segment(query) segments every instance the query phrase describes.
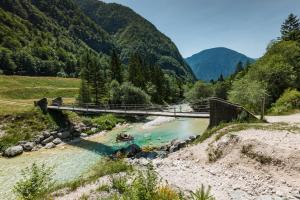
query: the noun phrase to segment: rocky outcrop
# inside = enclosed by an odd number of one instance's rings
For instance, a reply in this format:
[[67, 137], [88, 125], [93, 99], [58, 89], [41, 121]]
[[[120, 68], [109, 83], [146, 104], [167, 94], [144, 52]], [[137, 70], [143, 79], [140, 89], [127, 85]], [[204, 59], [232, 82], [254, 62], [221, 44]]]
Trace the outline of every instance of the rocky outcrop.
[[14, 146], [9, 148], [5, 150], [3, 155], [7, 157], [14, 157], [23, 153], [23, 147], [20, 145], [16, 146]]

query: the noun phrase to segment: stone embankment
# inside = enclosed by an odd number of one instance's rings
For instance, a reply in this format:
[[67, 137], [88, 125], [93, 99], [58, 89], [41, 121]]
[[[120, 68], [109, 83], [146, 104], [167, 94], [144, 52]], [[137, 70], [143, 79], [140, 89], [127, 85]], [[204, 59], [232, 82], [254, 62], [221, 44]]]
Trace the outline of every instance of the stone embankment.
[[51, 131], [47, 130], [42, 132], [38, 135], [32, 139], [28, 141], [19, 141], [16, 145], [11, 147], [7, 149], [3, 152], [3, 156], [8, 157], [14, 157], [19, 155], [23, 153], [24, 152], [37, 151], [44, 148], [45, 149], [49, 149], [54, 148], [58, 145], [62, 143], [71, 141], [73, 139], [81, 137], [87, 137], [87, 135], [81, 132], [90, 129], [94, 128], [92, 127], [88, 127], [82, 123], [78, 124], [74, 125], [67, 129], [61, 129], [53, 131]]

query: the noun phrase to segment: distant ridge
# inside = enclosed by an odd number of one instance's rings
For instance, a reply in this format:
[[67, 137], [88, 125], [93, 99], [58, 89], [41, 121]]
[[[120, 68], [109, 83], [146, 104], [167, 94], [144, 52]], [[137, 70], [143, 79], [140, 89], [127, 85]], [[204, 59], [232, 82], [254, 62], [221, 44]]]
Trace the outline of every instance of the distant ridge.
[[213, 48], [202, 51], [190, 57], [186, 58], [186, 61], [190, 66], [196, 76], [198, 80], [210, 81], [211, 79], [216, 80], [222, 74], [225, 78], [234, 73], [236, 66], [240, 61], [244, 63], [249, 62], [254, 62], [254, 59], [250, 58], [245, 55], [230, 49], [223, 47], [216, 47], [218, 48]]

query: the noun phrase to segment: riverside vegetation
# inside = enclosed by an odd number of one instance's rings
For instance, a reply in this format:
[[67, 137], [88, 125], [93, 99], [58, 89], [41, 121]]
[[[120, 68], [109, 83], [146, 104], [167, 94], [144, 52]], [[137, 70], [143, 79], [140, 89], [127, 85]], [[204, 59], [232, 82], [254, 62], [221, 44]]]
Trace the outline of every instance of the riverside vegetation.
[[[23, 179], [16, 184], [14, 191], [19, 198], [28, 200], [45, 199], [50, 199], [65, 195], [75, 190], [81, 186], [85, 186], [91, 183], [93, 183], [105, 176], [109, 176], [109, 179], [103, 184], [97, 185], [97, 189], [91, 194], [83, 194], [79, 199], [89, 199], [90, 195], [96, 198], [111, 200], [116, 199], [151, 200], [182, 200], [186, 199], [195, 200], [214, 200], [214, 196], [211, 196], [209, 187], [206, 189], [203, 185], [197, 191], [184, 193], [178, 190], [175, 190], [166, 183], [162, 182], [150, 164], [144, 169], [137, 170], [124, 162], [119, 160], [114, 161], [108, 160], [99, 162], [93, 167], [92, 167], [88, 174], [78, 178], [77, 180], [59, 185], [55, 184], [52, 179], [53, 173], [52, 169], [41, 165], [34, 164], [29, 168], [23, 169]], [[40, 183], [37, 186], [36, 183]]]

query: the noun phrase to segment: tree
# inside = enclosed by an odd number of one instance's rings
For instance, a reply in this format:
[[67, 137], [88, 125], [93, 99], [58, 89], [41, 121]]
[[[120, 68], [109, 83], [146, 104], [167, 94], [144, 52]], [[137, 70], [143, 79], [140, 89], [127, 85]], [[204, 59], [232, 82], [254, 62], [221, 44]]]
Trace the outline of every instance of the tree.
[[257, 113], [260, 111], [261, 107], [261, 102], [266, 93], [266, 89], [265, 85], [261, 82], [254, 80], [250, 80], [245, 78], [243, 79], [237, 80], [233, 83], [232, 88], [229, 92], [229, 101], [240, 104], [241, 105], [252, 111]]
[[281, 38], [284, 40], [295, 40], [295, 41], [299, 39], [300, 33], [300, 22], [297, 16], [291, 13], [288, 17], [284, 22], [281, 27]]
[[128, 77], [128, 81], [132, 83], [134, 86], [139, 87], [143, 89], [145, 89], [145, 80], [143, 74], [142, 64], [142, 60], [140, 56], [138, 54], [134, 54], [130, 59], [129, 64]]
[[91, 52], [88, 52], [82, 56], [80, 66], [81, 64], [81, 81], [82, 79], [81, 85], [79, 99], [82, 103], [91, 101], [99, 105], [107, 93], [106, 85], [106, 81], [104, 73], [104, 69], [101, 64], [100, 59], [100, 58], [95, 55]]
[[86, 69], [87, 68], [83, 67], [80, 73], [81, 81], [81, 85], [80, 87], [78, 100], [80, 104], [91, 103], [90, 90], [87, 82], [85, 78], [87, 71], [86, 73]]
[[197, 81], [194, 85], [185, 95], [188, 101], [192, 104], [196, 104], [209, 97], [213, 96], [214, 92], [212, 87], [210, 84], [202, 82], [203, 81]]
[[98, 105], [106, 94], [106, 90], [104, 74], [102, 67], [101, 69], [101, 64], [99, 60], [100, 59], [95, 56], [92, 59], [92, 63], [90, 71], [91, 77], [91, 93], [93, 96], [93, 101]]
[[219, 82], [223, 82], [224, 80], [223, 74], [221, 74], [218, 79]]
[[242, 71], [243, 71], [244, 67], [243, 69], [243, 63], [240, 61], [239, 61], [236, 67], [235, 74], [237, 74]]
[[120, 83], [122, 83], [123, 80], [122, 75], [121, 62], [116, 51], [114, 50], [113, 50], [111, 58], [111, 62], [110, 65], [112, 76], [112, 80], [115, 80], [119, 82]]
[[147, 94], [141, 89], [131, 84], [131, 83], [126, 82], [122, 84], [121, 89], [121, 98], [122, 104], [143, 104], [143, 105], [147, 104], [151, 104], [150, 98], [151, 97]]

